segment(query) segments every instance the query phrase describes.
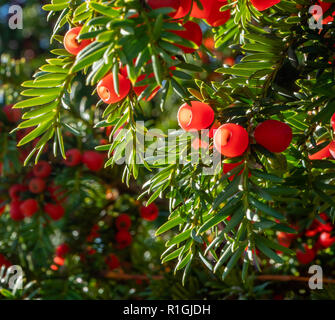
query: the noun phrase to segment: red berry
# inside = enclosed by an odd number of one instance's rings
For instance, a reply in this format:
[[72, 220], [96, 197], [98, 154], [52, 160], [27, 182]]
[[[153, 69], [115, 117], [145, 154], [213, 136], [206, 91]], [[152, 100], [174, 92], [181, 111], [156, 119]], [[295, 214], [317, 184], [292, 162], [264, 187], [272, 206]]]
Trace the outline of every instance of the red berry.
[[113, 254], [108, 254], [110, 255], [106, 257], [105, 262], [108, 266], [110, 270], [112, 270], [117, 269], [120, 265], [120, 264], [119, 260], [117, 256]]
[[299, 249], [296, 251], [296, 255], [297, 259], [298, 260], [300, 264], [308, 264], [313, 261], [316, 255], [316, 253], [314, 249], [312, 248], [311, 250], [305, 243], [304, 246], [305, 252]]
[[25, 217], [32, 217], [38, 210], [38, 202], [34, 199], [27, 199], [21, 203], [20, 208], [21, 211]]
[[[224, 163], [223, 166], [223, 173], [225, 174], [229, 172], [235, 168], [236, 167], [240, 165], [245, 161], [243, 159], [242, 161], [234, 163]], [[231, 182], [234, 179], [235, 175], [233, 175], [228, 178]], [[242, 169], [239, 173], [238, 175], [241, 175], [244, 169]]]
[[262, 11], [267, 9], [279, 3], [281, 1], [279, 0], [250, 0], [252, 4], [258, 11]]
[[50, 176], [51, 172], [52, 169], [50, 164], [48, 162], [44, 161], [40, 161], [35, 165], [33, 169], [33, 173], [36, 177], [41, 178], [46, 178]]
[[103, 168], [104, 164], [104, 160], [105, 156], [103, 154], [93, 151], [85, 151], [83, 154], [82, 161], [85, 165], [86, 167], [92, 171], [98, 171]]
[[[142, 86], [137, 86], [133, 87], [134, 93], [135, 91], [136, 96], [140, 96], [142, 93], [149, 85], [144, 85]], [[160, 88], [158, 85], [152, 92], [145, 100], [148, 101], [152, 100], [156, 95], [158, 92]], [[136, 83], [141, 81], [147, 78], [151, 78], [155, 76], [154, 75], [153, 73], [147, 76], [143, 74], [144, 75], [139, 76], [139, 78], [137, 79]]]
[[172, 17], [175, 19], [183, 18], [184, 17], [190, 12], [192, 5], [192, 0], [180, 0], [180, 4], [178, 8], [175, 13], [174, 13]]
[[8, 105], [4, 107], [3, 108], [3, 112], [4, 112], [6, 116], [8, 121], [12, 123], [14, 123], [18, 122], [21, 118], [21, 111], [18, 109], [13, 109], [13, 105]]
[[146, 206], [142, 206], [140, 209], [140, 214], [143, 219], [148, 221], [152, 221], [156, 220], [159, 214], [159, 210], [156, 204], [152, 203], [151, 204], [145, 207]]
[[200, 4], [201, 3], [203, 8], [201, 10], [199, 7], [195, 1], [194, 1], [191, 13], [191, 17], [193, 17], [201, 19], [205, 19], [209, 16], [215, 1], [218, 1], [216, 0], [200, 0]]
[[129, 229], [131, 226], [131, 219], [129, 215], [125, 214], [120, 214], [122, 215], [118, 216], [115, 222], [116, 226], [118, 230], [129, 230]]
[[332, 157], [335, 159], [335, 141], [333, 141], [329, 144], [328, 148], [329, 146], [329, 151]]
[[322, 232], [319, 237], [318, 240], [318, 244], [323, 248], [327, 248], [331, 246], [335, 243], [335, 237], [331, 237], [331, 234], [328, 232]]
[[116, 241], [118, 244], [120, 249], [123, 249], [129, 246], [132, 242], [132, 237], [130, 233], [128, 231], [124, 230], [121, 230], [116, 233]]
[[60, 245], [56, 248], [56, 255], [60, 257], [63, 257], [69, 253], [70, 249], [70, 247], [65, 243], [64, 243]]
[[208, 15], [205, 19], [206, 19], [207, 23], [213, 27], [218, 27], [223, 25], [229, 20], [230, 16], [230, 10], [222, 11], [220, 11], [220, 8], [227, 4], [227, 1], [223, 0], [212, 0], [213, 4], [210, 11]]
[[15, 221], [21, 221], [25, 218], [20, 208], [21, 202], [17, 201], [12, 201], [10, 204], [10, 217]]
[[80, 51], [90, 44], [93, 41], [89, 39], [81, 40], [80, 43], [77, 39], [77, 38], [82, 28], [83, 27], [77, 27], [70, 29], [66, 34], [64, 38], [64, 46], [66, 50], [70, 53], [74, 55], [78, 55]]
[[[4, 205], [5, 206], [0, 206], [0, 216], [4, 213], [6, 206]], [[3, 202], [0, 198], [0, 203], [2, 203]]]
[[65, 262], [65, 259], [62, 257], [56, 256], [53, 261], [54, 261], [55, 264], [61, 266], [63, 266]]
[[21, 184], [16, 184], [12, 186], [11, 186], [9, 190], [9, 194], [12, 200], [19, 200], [20, 196], [20, 193], [26, 191], [27, 189], [27, 187]]
[[278, 232], [277, 237], [278, 243], [283, 246], [289, 248], [291, 245], [292, 240], [289, 235], [285, 232]]
[[39, 193], [43, 192], [46, 186], [45, 180], [44, 180], [40, 178], [34, 178], [30, 180], [29, 185], [29, 191], [35, 194], [39, 194]]
[[73, 167], [76, 166], [80, 164], [82, 160], [82, 156], [80, 150], [76, 149], [71, 149], [66, 152], [66, 160], [64, 160], [64, 164], [69, 167]]
[[118, 75], [119, 81], [119, 94], [117, 94], [114, 87], [113, 74], [106, 75], [98, 84], [97, 88], [97, 92], [99, 96], [104, 102], [109, 104], [116, 103], [124, 99], [128, 94], [131, 88], [131, 82], [124, 75], [120, 74]]
[[331, 125], [334, 132], [335, 130], [335, 113], [334, 113], [331, 118]]
[[[309, 155], [309, 159], [312, 160], [322, 160], [331, 157], [330, 148], [331, 143], [325, 147], [317, 152], [312, 154], [313, 155]], [[320, 141], [318, 144], [322, 143], [324, 141]]]
[[179, 109], [177, 117], [180, 127], [186, 131], [206, 129], [213, 123], [214, 119], [214, 112], [212, 108], [207, 104], [200, 102], [196, 101], [192, 101], [190, 106], [186, 103], [182, 105]]
[[257, 142], [257, 143], [261, 145], [267, 149], [272, 152], [278, 152], [276, 153], [282, 152], [286, 150], [290, 144], [292, 139], [292, 129], [286, 124], [282, 122], [275, 120], [270, 119], [263, 122], [257, 126], [254, 132], [254, 136]]
[[175, 11], [169, 14], [169, 16], [176, 19], [181, 18], [185, 16], [190, 12], [192, 5], [192, 0], [147, 0], [147, 4], [153, 9], [156, 9], [166, 7], [170, 7], [175, 9]]
[[214, 147], [222, 154], [227, 157], [231, 158], [239, 156], [243, 154], [247, 148], [249, 144], [249, 139], [247, 131], [241, 126], [232, 123], [228, 123], [223, 125], [216, 130], [214, 137]]
[[[197, 23], [190, 21], [187, 22], [181, 26], [183, 26], [185, 30], [175, 31], [170, 31], [173, 33], [181, 37], [181, 38], [189, 40], [196, 44], [199, 48], [201, 46], [202, 42], [202, 32], [200, 27]], [[176, 45], [176, 46], [183, 50], [186, 53], [192, 53], [196, 51], [196, 49], [177, 44]]]
[[51, 219], [56, 221], [60, 219], [64, 216], [65, 212], [64, 208], [59, 204], [54, 204], [48, 203], [44, 205], [44, 211], [49, 215]]
[[5, 256], [2, 254], [0, 254], [0, 270], [3, 265], [7, 268], [8, 268], [13, 264], [8, 260], [7, 260]]

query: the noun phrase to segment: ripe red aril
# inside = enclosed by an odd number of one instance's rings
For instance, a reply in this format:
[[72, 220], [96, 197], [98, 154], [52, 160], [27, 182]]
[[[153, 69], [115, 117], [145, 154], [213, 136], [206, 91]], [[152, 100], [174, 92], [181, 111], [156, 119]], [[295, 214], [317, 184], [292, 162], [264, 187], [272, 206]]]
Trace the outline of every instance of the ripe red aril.
[[2, 254], [0, 254], [0, 270], [3, 265], [7, 268], [8, 268], [13, 264]]
[[49, 215], [51, 219], [56, 221], [60, 219], [64, 216], [65, 212], [64, 208], [59, 204], [46, 203], [44, 206], [44, 211]]
[[331, 125], [334, 132], [335, 132], [335, 113], [334, 113], [331, 118]]
[[318, 244], [320, 244], [322, 248], [327, 248], [331, 246], [335, 243], [335, 237], [332, 237], [330, 232], [322, 232], [319, 237], [318, 240]]
[[156, 220], [159, 214], [159, 210], [156, 204], [152, 203], [147, 206], [142, 206], [140, 209], [140, 214], [143, 219], [148, 221], [152, 221]]
[[214, 137], [214, 147], [222, 154], [227, 157], [231, 158], [239, 156], [243, 154], [248, 147], [249, 143], [249, 139], [247, 131], [241, 126], [233, 123], [229, 123], [221, 126], [216, 130]]
[[[135, 91], [136, 96], [140, 96], [142, 93], [149, 85], [144, 85], [142, 86], [137, 86], [133, 87], [134, 93]], [[156, 95], [158, 92], [160, 88], [158, 85], [152, 92], [145, 100], [148, 101], [152, 100]], [[152, 73], [147, 76], [143, 74], [139, 76], [136, 82], [136, 83], [142, 81], [147, 78], [153, 78], [154, 76], [154, 74]]]
[[66, 160], [64, 160], [64, 164], [69, 167], [73, 167], [78, 165], [81, 163], [82, 159], [81, 151], [78, 149], [71, 149], [66, 152]]
[[[322, 160], [331, 157], [330, 148], [330, 144], [315, 153], [309, 155], [309, 159], [312, 160]], [[320, 141], [318, 144], [322, 143], [324, 141]]]
[[110, 254], [106, 257], [105, 262], [111, 271], [112, 270], [116, 269], [120, 266], [120, 262], [117, 256], [113, 254]]
[[70, 247], [65, 243], [64, 243], [60, 245], [56, 248], [56, 255], [60, 257], [65, 257], [65, 255], [69, 253], [70, 249]]
[[250, 0], [252, 4], [258, 11], [262, 11], [267, 9], [279, 3], [281, 1], [279, 0]]
[[19, 200], [20, 196], [20, 193], [26, 191], [27, 189], [27, 187], [21, 184], [15, 184], [11, 186], [9, 190], [9, 194], [12, 200]]
[[329, 151], [332, 157], [335, 159], [335, 141], [332, 141], [329, 145]]
[[20, 208], [21, 202], [15, 200], [10, 203], [10, 217], [15, 221], [21, 221], [25, 218]]
[[210, 26], [214, 27], [218, 27], [224, 24], [229, 20], [230, 16], [230, 10], [222, 11], [220, 11], [220, 8], [227, 4], [227, 1], [219, 0], [215, 0], [217, 1], [214, 1], [213, 5], [209, 14], [205, 19]]
[[94, 171], [98, 171], [103, 168], [105, 156], [103, 154], [93, 151], [86, 151], [83, 153], [82, 160], [82, 161], [89, 170]]
[[46, 161], [39, 161], [34, 167], [33, 169], [33, 173], [36, 177], [41, 178], [47, 178], [49, 175], [50, 177], [51, 171], [52, 169], [50, 164]]
[[[245, 161], [243, 159], [242, 161], [234, 163], [224, 163], [223, 166], [223, 173], [225, 174], [229, 172], [235, 168], [236, 167], [240, 165]], [[231, 181], [234, 179], [235, 175], [233, 175], [227, 178]], [[244, 169], [243, 169], [237, 174], [240, 175], [241, 175]]]
[[121, 230], [117, 232], [115, 237], [117, 244], [118, 242], [118, 247], [121, 249], [123, 249], [129, 246], [132, 242], [132, 237], [130, 233], [128, 231], [124, 230]]
[[154, 11], [155, 9], [164, 8], [172, 8], [175, 10], [169, 14], [172, 18], [176, 13], [176, 12], [180, 6], [180, 0], [146, 0], [146, 2], [150, 8], [151, 7]]
[[125, 214], [120, 214], [116, 219], [115, 223], [118, 230], [129, 230], [129, 229], [131, 226], [131, 219], [129, 215]]
[[177, 116], [180, 127], [186, 131], [206, 129], [213, 123], [214, 119], [214, 112], [212, 108], [207, 104], [197, 101], [192, 101], [191, 106], [186, 103], [181, 106], [178, 111], [178, 115]]
[[[202, 31], [199, 25], [193, 21], [189, 21], [182, 25], [183, 26], [185, 30], [174, 30], [169, 32], [171, 32], [181, 37], [181, 38], [189, 40], [196, 44], [199, 48], [201, 46], [202, 42]], [[196, 49], [177, 44], [175, 44], [176, 46], [180, 48], [186, 53], [192, 53], [196, 51]]]
[[20, 208], [21, 211], [25, 217], [32, 217], [38, 210], [38, 202], [34, 199], [27, 199], [21, 203]]
[[279, 244], [285, 247], [289, 248], [291, 245], [292, 240], [290, 236], [285, 232], [278, 232], [277, 235], [277, 239]]
[[30, 180], [29, 185], [29, 191], [35, 194], [39, 194], [39, 193], [43, 192], [46, 186], [45, 180], [44, 180], [40, 178], [34, 178]]
[[3, 107], [3, 111], [5, 114], [7, 118], [8, 122], [15, 123], [21, 120], [21, 115], [22, 115], [20, 110], [19, 109], [15, 109], [14, 110], [13, 105], [8, 105]]
[[93, 41], [89, 39], [82, 40], [79, 42], [77, 38], [81, 31], [82, 27], [76, 27], [71, 29], [65, 34], [64, 39], [64, 46], [67, 51], [71, 54], [76, 55], [78, 55], [80, 51], [90, 44]]
[[304, 251], [303, 251], [299, 249], [296, 251], [296, 255], [297, 259], [300, 264], [308, 264], [313, 261], [316, 255], [316, 253], [314, 249], [313, 248], [309, 248], [305, 243], [304, 245]]
[[258, 144], [262, 145], [264, 147], [268, 150], [272, 152], [278, 152], [276, 153], [282, 152], [286, 150], [290, 144], [292, 140], [292, 129], [286, 124], [282, 122], [275, 120], [270, 119], [263, 122], [259, 124], [256, 128], [254, 132], [254, 136]]
[[105, 103], [109, 104], [116, 103], [124, 99], [128, 94], [131, 88], [131, 82], [125, 76], [120, 73], [119, 73], [118, 77], [119, 81], [119, 94], [117, 94], [115, 90], [113, 78], [113, 74], [110, 74], [104, 77], [98, 84], [97, 88], [97, 92], [99, 96]]

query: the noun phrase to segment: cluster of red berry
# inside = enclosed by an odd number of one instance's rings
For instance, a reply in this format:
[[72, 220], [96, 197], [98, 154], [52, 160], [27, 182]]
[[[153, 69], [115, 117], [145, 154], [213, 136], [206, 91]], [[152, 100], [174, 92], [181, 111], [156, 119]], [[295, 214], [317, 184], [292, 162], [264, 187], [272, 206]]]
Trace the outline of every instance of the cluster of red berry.
[[[115, 249], [122, 250], [130, 246], [133, 242], [133, 238], [130, 232], [130, 229], [132, 225], [132, 221], [131, 216], [125, 213], [121, 213], [115, 220], [115, 226], [117, 231], [115, 235], [115, 240], [117, 245]], [[65, 263], [66, 256], [71, 250], [68, 244], [64, 243], [56, 247], [55, 256], [53, 262], [54, 262], [50, 267], [52, 270], [57, 271], [59, 267], [64, 265]], [[140, 216], [145, 220], [150, 221], [154, 221], [158, 217], [159, 211], [158, 207], [153, 203], [148, 206], [141, 206], [139, 212], [140, 210]], [[104, 260], [110, 271], [119, 268], [121, 265], [119, 256], [114, 253], [110, 253]], [[91, 229], [89, 234], [86, 238], [87, 243], [92, 243], [96, 239], [100, 237], [100, 228], [98, 224], [94, 224]], [[90, 244], [86, 249], [85, 253], [81, 253], [80, 257], [82, 261], [85, 261], [87, 255], [90, 256], [96, 254], [97, 252]], [[1, 260], [0, 263], [1, 266]]]
[[27, 217], [29, 218], [36, 214], [39, 211], [41, 199], [39, 195], [43, 193], [46, 197], [44, 198], [48, 198], [52, 201], [45, 202], [43, 206], [43, 210], [51, 219], [56, 221], [62, 218], [65, 214], [65, 210], [63, 206], [64, 200], [64, 193], [58, 186], [54, 185], [50, 177], [52, 169], [49, 163], [45, 161], [41, 161], [33, 167], [32, 171], [28, 173], [24, 182], [24, 183], [12, 185], [9, 190], [9, 195], [11, 199], [10, 208], [10, 215], [13, 220], [20, 221]]
[[[302, 231], [296, 234], [291, 234], [284, 232], [278, 232], [277, 237], [278, 243], [287, 248], [291, 247], [292, 243], [295, 239], [308, 238], [312, 238], [314, 243], [312, 247], [308, 246], [306, 242], [302, 245], [304, 250], [298, 249], [296, 251], [296, 255], [297, 259], [300, 264], [308, 264], [312, 262], [315, 258], [319, 250], [327, 249], [332, 246], [335, 242], [335, 237], [331, 235], [334, 226], [329, 220], [329, 218], [326, 213], [321, 213], [318, 219], [314, 219], [314, 220], [307, 230]], [[298, 226], [291, 226], [295, 229], [298, 230]]]
[[[249, 145], [249, 135], [245, 128], [240, 125], [232, 123], [228, 123], [221, 125], [217, 122], [214, 122], [215, 114], [213, 109], [208, 104], [197, 101], [192, 101], [189, 105], [185, 103], [179, 109], [177, 117], [180, 127], [186, 131], [197, 131], [209, 128], [208, 137], [213, 139], [214, 146], [224, 157], [232, 158], [240, 156], [245, 152]], [[290, 144], [292, 139], [292, 129], [286, 124], [276, 120], [269, 119], [259, 124], [255, 129], [253, 135], [257, 143], [261, 145], [269, 151], [278, 153], [285, 151]], [[207, 143], [197, 139], [196, 144], [192, 143], [194, 148], [208, 148]]]

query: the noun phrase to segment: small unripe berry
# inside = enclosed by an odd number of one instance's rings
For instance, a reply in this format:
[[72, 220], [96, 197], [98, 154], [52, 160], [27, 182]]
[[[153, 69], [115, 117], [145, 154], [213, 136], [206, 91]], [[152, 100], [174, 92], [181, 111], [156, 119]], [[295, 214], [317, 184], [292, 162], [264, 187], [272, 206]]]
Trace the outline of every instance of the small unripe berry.
[[206, 129], [213, 123], [214, 119], [214, 112], [212, 108], [207, 104], [200, 102], [196, 101], [192, 101], [190, 106], [186, 103], [182, 105], [179, 109], [177, 117], [180, 127], [186, 131]]
[[290, 144], [292, 140], [292, 129], [286, 124], [282, 122], [275, 120], [270, 119], [263, 122], [259, 124], [256, 128], [254, 132], [254, 136], [258, 144], [262, 145], [264, 147], [268, 150], [272, 152], [276, 152], [278, 153], [282, 152], [286, 150]]
[[32, 217], [38, 210], [38, 202], [34, 199], [27, 199], [21, 203], [20, 208], [21, 211], [25, 217]]
[[216, 130], [214, 137], [214, 146], [219, 152], [225, 156], [230, 158], [237, 157], [243, 154], [248, 147], [249, 143], [249, 139], [247, 131], [241, 126], [232, 123], [228, 123], [223, 125]]
[[51, 172], [52, 169], [50, 164], [46, 161], [40, 161], [35, 165], [33, 169], [33, 173], [36, 177], [41, 178], [46, 178], [50, 176]]
[[83, 27], [76, 27], [69, 30], [64, 37], [64, 46], [66, 50], [70, 53], [74, 55], [78, 55], [80, 51], [90, 44], [93, 41], [89, 39], [81, 40], [80, 43], [77, 39], [77, 38], [82, 28]]
[[131, 88], [131, 82], [124, 75], [120, 74], [118, 75], [119, 81], [119, 94], [117, 94], [115, 90], [113, 78], [113, 74], [106, 75], [98, 84], [97, 88], [97, 92], [99, 96], [105, 103], [109, 104], [116, 103], [124, 99], [128, 94]]
[[39, 194], [39, 193], [43, 192], [46, 186], [45, 180], [44, 180], [40, 178], [34, 178], [30, 180], [29, 185], [29, 191], [35, 194]]

